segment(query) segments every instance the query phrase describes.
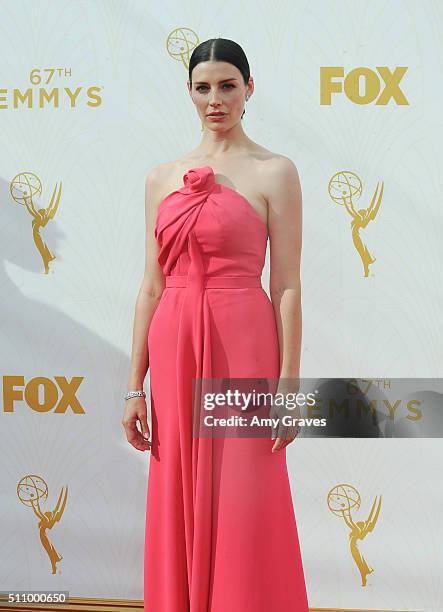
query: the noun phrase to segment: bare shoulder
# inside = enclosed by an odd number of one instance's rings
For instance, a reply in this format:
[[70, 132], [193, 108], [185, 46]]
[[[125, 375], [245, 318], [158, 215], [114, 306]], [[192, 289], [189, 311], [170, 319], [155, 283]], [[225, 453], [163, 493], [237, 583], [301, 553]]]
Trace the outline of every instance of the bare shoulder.
[[277, 154], [272, 154], [263, 165], [262, 179], [263, 181], [269, 208], [280, 211], [289, 206], [299, 205], [301, 201], [301, 188], [298, 170], [294, 161], [285, 155]]
[[298, 170], [293, 160], [286, 156], [281, 154], [271, 154], [264, 165], [266, 170], [266, 175], [269, 180], [285, 180], [293, 181], [299, 178]]
[[183, 174], [189, 166], [190, 162], [187, 155], [185, 157], [174, 160], [158, 164], [151, 169], [146, 179], [146, 187], [150, 189], [156, 199], [160, 200], [166, 195], [178, 187]]
[[168, 191], [168, 185], [171, 181], [171, 177], [174, 172], [174, 168], [178, 162], [168, 162], [160, 163], [152, 167], [148, 173], [145, 180], [145, 185], [146, 201], [151, 203], [152, 206], [156, 207], [157, 205]]
[[172, 162], [165, 162], [156, 165], [151, 168], [146, 178], [146, 184], [153, 189], [159, 186], [161, 187], [161, 184], [165, 177], [169, 174], [171, 170], [171, 166]]
[[294, 161], [285, 155], [274, 152], [262, 146], [257, 145], [256, 150], [249, 161], [253, 162], [257, 175], [257, 184], [260, 184], [262, 191], [264, 195], [268, 193], [271, 199], [272, 195], [279, 192], [286, 187], [297, 187], [299, 184], [299, 175], [298, 170]]

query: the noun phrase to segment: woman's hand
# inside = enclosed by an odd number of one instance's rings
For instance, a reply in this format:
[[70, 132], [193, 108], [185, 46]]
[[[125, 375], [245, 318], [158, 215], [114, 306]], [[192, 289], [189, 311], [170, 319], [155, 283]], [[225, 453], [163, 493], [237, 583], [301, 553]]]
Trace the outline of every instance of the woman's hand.
[[[272, 427], [272, 438], [275, 442], [272, 448], [272, 452], [278, 451], [294, 441], [300, 430], [300, 425], [297, 423], [300, 418], [300, 409], [295, 400], [297, 394], [299, 390], [299, 379], [284, 378], [279, 380], [276, 395], [279, 395], [279, 401], [272, 404], [269, 415], [269, 417], [278, 421], [278, 425]], [[284, 398], [283, 403], [280, 401]]]
[[[284, 425], [280, 423], [277, 428], [273, 428], [273, 432], [272, 439], [275, 439], [275, 442], [272, 448], [272, 452], [278, 451], [294, 441], [298, 434], [300, 430], [300, 426], [290, 425]], [[291, 415], [291, 417], [298, 418], [294, 415]], [[274, 414], [273, 418], [276, 418]]]
[[[273, 446], [271, 453], [277, 451], [294, 441], [298, 434], [300, 428], [292, 428], [286, 427], [287, 433], [284, 434], [283, 437], [277, 437]], [[294, 431], [296, 433], [290, 433]]]
[[[150, 431], [147, 420], [147, 408], [146, 399], [143, 397], [136, 396], [124, 401], [126, 402], [122, 424], [125, 430], [128, 442], [135, 448], [143, 452], [146, 450], [151, 450]], [[137, 421], [140, 423], [141, 431], [137, 428]]]

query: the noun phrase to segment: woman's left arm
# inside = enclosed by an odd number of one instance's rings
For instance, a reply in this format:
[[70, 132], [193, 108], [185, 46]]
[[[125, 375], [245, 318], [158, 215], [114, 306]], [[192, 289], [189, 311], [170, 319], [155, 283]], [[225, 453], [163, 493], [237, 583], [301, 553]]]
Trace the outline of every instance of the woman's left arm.
[[302, 240], [302, 192], [297, 168], [291, 160], [284, 156], [280, 156], [273, 161], [274, 167], [270, 173], [268, 192], [268, 226], [270, 242], [270, 294], [275, 314], [280, 351], [280, 378], [299, 378], [302, 326], [300, 267]]

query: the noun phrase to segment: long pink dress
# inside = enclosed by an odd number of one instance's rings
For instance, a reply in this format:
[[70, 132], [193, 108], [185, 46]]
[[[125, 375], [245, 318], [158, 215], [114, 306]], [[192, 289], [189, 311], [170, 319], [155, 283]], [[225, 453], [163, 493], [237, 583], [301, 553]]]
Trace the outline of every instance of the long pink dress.
[[266, 377], [279, 379], [279, 346], [273, 306], [261, 284], [267, 241], [267, 227], [251, 204], [235, 190], [216, 182], [212, 167], [190, 168], [183, 176], [183, 186], [167, 196], [159, 205], [155, 234], [160, 250], [158, 260], [166, 277], [166, 285], [149, 327], [148, 342], [150, 366], [152, 437], [146, 513], [144, 581], [144, 612], [306, 612], [308, 608], [306, 588], [286, 461], [286, 449], [271, 454], [272, 437], [194, 437], [192, 429], [192, 378], [207, 377]]

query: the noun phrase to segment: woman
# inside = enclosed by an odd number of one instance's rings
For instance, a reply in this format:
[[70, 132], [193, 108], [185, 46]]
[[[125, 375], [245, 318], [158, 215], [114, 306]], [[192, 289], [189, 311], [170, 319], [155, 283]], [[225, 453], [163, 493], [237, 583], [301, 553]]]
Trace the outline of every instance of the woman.
[[[240, 45], [222, 38], [201, 42], [190, 57], [188, 90], [202, 123], [203, 131], [200, 145], [182, 159], [155, 167], [146, 179], [146, 269], [136, 305], [130, 375], [123, 423], [128, 440], [138, 451], [151, 450], [145, 533], [145, 612], [306, 612], [308, 608], [302, 563], [284, 449], [294, 438], [294, 430], [275, 429], [275, 437], [229, 433], [196, 435], [193, 382], [236, 378], [297, 379], [299, 374], [301, 319], [299, 264], [301, 247], [301, 192], [297, 169], [287, 157], [272, 153], [246, 136], [241, 123], [245, 103], [255, 90], [247, 59]], [[268, 235], [270, 239], [270, 301], [260, 282]], [[143, 385], [148, 366], [150, 370], [152, 441], [150, 437]]]

